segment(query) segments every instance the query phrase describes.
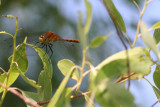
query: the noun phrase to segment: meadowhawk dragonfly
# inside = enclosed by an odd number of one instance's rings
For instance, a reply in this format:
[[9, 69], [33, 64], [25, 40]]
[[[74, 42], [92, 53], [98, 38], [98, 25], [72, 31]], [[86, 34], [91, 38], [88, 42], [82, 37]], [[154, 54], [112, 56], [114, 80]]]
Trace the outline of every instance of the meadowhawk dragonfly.
[[[40, 35], [39, 38], [39, 42], [36, 43], [37, 45], [38, 43], [42, 46], [39, 47], [44, 48], [45, 46], [46, 50], [46, 53], [49, 53], [50, 50], [51, 52], [50, 58], [53, 54], [53, 52], [52, 48], [53, 44], [50, 42], [54, 42], [61, 41], [65, 43], [68, 43], [66, 42], [71, 43], [69, 42], [79, 43], [79, 40], [75, 39], [69, 39], [71, 38], [67, 39], [64, 39], [59, 36], [53, 32], [47, 32], [43, 35]], [[49, 51], [48, 49], [49, 47]]]

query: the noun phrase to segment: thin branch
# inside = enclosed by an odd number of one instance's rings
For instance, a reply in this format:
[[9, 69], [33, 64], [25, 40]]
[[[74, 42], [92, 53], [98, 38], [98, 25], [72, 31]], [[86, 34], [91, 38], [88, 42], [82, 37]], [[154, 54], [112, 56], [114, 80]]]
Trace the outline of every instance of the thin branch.
[[157, 101], [150, 107], [154, 107], [160, 100], [160, 97], [158, 100], [159, 101]]
[[[75, 96], [74, 95], [70, 96], [70, 98], [71, 100], [76, 98], [84, 96], [91, 93], [89, 92], [91, 91], [89, 91]], [[36, 103], [41, 106], [49, 103], [51, 101], [49, 100], [45, 101], [43, 101]]]
[[41, 106], [49, 103], [51, 101], [49, 100], [45, 101], [43, 101], [36, 103]]
[[4, 72], [6, 75], [7, 73], [4, 69], [0, 67], [0, 70]]
[[151, 107], [154, 107], [158, 102], [157, 100]]
[[141, 9], [140, 8], [136, 2], [135, 0], [132, 0], [135, 5], [141, 14]]
[[70, 98], [71, 100], [76, 98], [84, 96], [91, 93], [90, 92], [90, 91], [86, 92], [75, 96], [73, 94]]
[[146, 3], [148, 4], [154, 0], [150, 0]]
[[10, 92], [17, 96], [25, 102], [26, 104], [30, 104], [34, 107], [40, 107], [40, 105], [39, 105], [35, 102], [26, 97], [25, 97], [20, 93], [18, 91], [17, 92], [15, 88], [9, 87], [6, 86], [1, 83], [0, 82], [0, 86], [6, 89]]
[[136, 73], [130, 73], [131, 74], [126, 76], [120, 77], [117, 81], [116, 79], [115, 83], [118, 83], [124, 80], [129, 78], [135, 74]]
[[[118, 25], [114, 15], [111, 13], [111, 11], [105, 3], [104, 4], [114, 24], [117, 32], [117, 34], [119, 37], [126, 51], [126, 63], [127, 61], [126, 65], [128, 69], [128, 76], [130, 73], [130, 67], [129, 58], [127, 45], [125, 43], [122, 36], [123, 35], [121, 30]], [[130, 87], [130, 78], [128, 78], [128, 91]]]
[[[142, 34], [140, 34], [142, 33], [138, 34], [138, 38], [141, 37]], [[150, 31], [154, 29], [150, 28], [147, 30]]]
[[128, 34], [126, 34], [126, 36], [128, 40], [130, 47], [132, 47], [131, 41], [130, 40]]

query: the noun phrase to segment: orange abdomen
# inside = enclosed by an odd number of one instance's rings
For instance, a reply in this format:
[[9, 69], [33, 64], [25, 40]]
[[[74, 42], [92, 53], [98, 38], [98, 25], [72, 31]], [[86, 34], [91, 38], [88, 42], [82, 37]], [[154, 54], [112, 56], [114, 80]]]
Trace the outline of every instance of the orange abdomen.
[[79, 40], [75, 39], [61, 39], [63, 40], [71, 42], [79, 43]]

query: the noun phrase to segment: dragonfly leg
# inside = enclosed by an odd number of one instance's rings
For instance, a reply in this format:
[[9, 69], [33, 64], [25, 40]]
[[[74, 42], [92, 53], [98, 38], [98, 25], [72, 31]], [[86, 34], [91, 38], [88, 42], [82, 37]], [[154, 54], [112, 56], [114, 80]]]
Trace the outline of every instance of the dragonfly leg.
[[47, 53], [49, 52], [47, 52], [48, 48], [47, 45], [44, 45], [40, 48], [44, 48], [42, 47], [46, 46], [46, 51], [44, 55], [43, 58], [46, 54]]
[[36, 42], [35, 45], [40, 44], [39, 42]]
[[51, 52], [50, 59], [53, 54], [53, 52], [52, 48], [53, 44], [50, 44], [48, 45]]

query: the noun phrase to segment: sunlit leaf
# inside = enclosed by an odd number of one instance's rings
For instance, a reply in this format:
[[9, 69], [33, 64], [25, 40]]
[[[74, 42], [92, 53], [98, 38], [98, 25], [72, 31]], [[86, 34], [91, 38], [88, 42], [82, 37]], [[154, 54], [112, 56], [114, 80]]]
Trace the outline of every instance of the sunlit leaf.
[[16, 18], [12, 15], [8, 14], [9, 15], [3, 15], [1, 16], [6, 17], [14, 19]]
[[42, 51], [44, 50], [36, 46], [31, 44], [26, 44], [28, 45], [35, 49], [36, 53], [37, 52], [41, 59], [43, 64], [43, 69], [40, 73], [38, 80], [38, 84], [42, 87], [39, 89], [38, 88], [38, 93], [39, 101], [43, 101], [50, 100], [52, 95], [52, 84], [51, 82], [53, 70], [52, 66], [51, 61], [46, 53], [46, 56], [45, 53], [46, 52]]
[[160, 56], [158, 50], [156, 46], [156, 41], [155, 40], [150, 33], [147, 28], [145, 24], [144, 23], [143, 21], [141, 24], [141, 29], [142, 39], [145, 44], [151, 49], [152, 49], [159, 59], [160, 59]]
[[97, 47], [104, 43], [106, 40], [110, 35], [106, 35], [108, 36], [98, 36], [93, 40], [92, 41], [89, 46], [89, 47], [94, 48], [92, 47]]
[[160, 27], [159, 29], [155, 29], [154, 34], [154, 38], [155, 36], [156, 43], [159, 43], [160, 39]]
[[[0, 74], [0, 83], [1, 83], [5, 85], [7, 82], [7, 76], [4, 72], [3, 74]], [[5, 89], [1, 87], [0, 87], [0, 93]]]
[[[64, 60], [59, 61], [57, 65], [58, 65], [58, 67], [64, 76], [66, 76], [68, 72], [72, 69], [73, 66], [74, 68], [75, 64], [71, 61], [66, 59], [62, 59]], [[79, 80], [79, 74], [77, 68], [75, 68], [72, 75], [71, 74], [71, 78], [77, 81]]]
[[89, 95], [84, 95], [85, 99], [87, 103], [87, 104], [91, 105], [88, 107], [95, 107], [94, 101], [90, 99], [92, 98], [89, 97]]
[[72, 74], [74, 70], [69, 70], [71, 71], [68, 71], [67, 75], [65, 77], [58, 88], [56, 92], [52, 98], [48, 106], [49, 107], [56, 107], [56, 103], [57, 104], [59, 99], [60, 99], [61, 96], [64, 91], [65, 87], [66, 86], [68, 81]]
[[101, 106], [106, 107], [115, 107], [119, 106], [126, 107], [136, 107], [136, 105], [134, 103], [134, 98], [130, 92], [123, 87], [117, 84], [115, 84], [102, 80], [99, 84], [98, 83], [96, 87], [97, 89], [96, 94], [95, 98], [96, 96], [96, 100]]
[[115, 24], [116, 25], [125, 33], [126, 33], [126, 28], [123, 20], [122, 17], [116, 8], [112, 1], [113, 0], [104, 0], [104, 3], [107, 9], [112, 20]]
[[[99, 71], [97, 75], [98, 75], [97, 79], [110, 78], [121, 76], [123, 74], [127, 74], [128, 68], [126, 60], [127, 56], [126, 55], [126, 51], [123, 51], [119, 52], [111, 56], [106, 59], [95, 68]], [[150, 72], [150, 67], [153, 63], [150, 59], [150, 57], [145, 55], [149, 53], [148, 52], [145, 48], [139, 47], [137, 48], [136, 48], [128, 50], [128, 54], [130, 66], [130, 72], [133, 72], [139, 75], [136, 76], [143, 77], [144, 75], [148, 75]], [[140, 78], [136, 78], [134, 79], [138, 79]]]
[[41, 85], [41, 88], [38, 89], [38, 93], [39, 101], [43, 101], [50, 100], [52, 95], [52, 85], [51, 80], [47, 74], [46, 72], [48, 71], [43, 71], [45, 70], [41, 71], [38, 79], [38, 84]]
[[33, 101], [38, 102], [39, 100], [37, 93], [26, 91], [19, 90], [22, 92], [23, 96], [24, 96], [32, 100]]
[[160, 21], [158, 22], [151, 27], [151, 29], [159, 29], [160, 27]]
[[78, 24], [77, 29], [78, 27], [78, 34], [80, 41], [80, 43], [83, 49], [86, 48], [86, 47], [88, 43], [88, 33], [90, 29], [92, 17], [92, 11], [91, 4], [86, 0], [85, 0], [85, 4], [87, 13], [86, 23], [84, 25], [82, 24], [83, 20], [82, 22], [83, 17], [82, 12], [79, 11], [78, 14], [79, 12]]
[[55, 107], [71, 107], [70, 101], [71, 97], [70, 99], [72, 92], [72, 88], [65, 88], [62, 94], [61, 95], [61, 96], [57, 103]]
[[52, 78], [53, 70], [52, 66], [51, 59], [49, 59], [48, 55], [44, 53], [46, 52], [42, 51], [44, 50], [32, 44], [28, 44], [26, 45], [30, 46], [35, 49], [36, 53], [37, 52], [41, 59], [43, 64], [43, 69], [47, 71], [47, 73], [50, 79]]
[[157, 65], [157, 66], [154, 72], [153, 77], [154, 82], [156, 86], [160, 89], [160, 66]]
[[156, 87], [152, 85], [152, 87], [156, 95], [157, 99], [159, 99], [160, 97], [160, 90], [156, 88]]
[[89, 0], [85, 0], [85, 4], [87, 15], [86, 23], [84, 27], [84, 34], [87, 35], [90, 29], [92, 18], [92, 9], [91, 4], [87, 1]]
[[[10, 67], [9, 71], [8, 72], [10, 73], [8, 78], [7, 77], [3, 80], [4, 82], [8, 79], [7, 83], [7, 85], [8, 86], [9, 86], [14, 83], [17, 78], [18, 78], [19, 74], [18, 69], [19, 69], [24, 73], [27, 71], [28, 67], [28, 60], [26, 56], [26, 38], [23, 43], [20, 45], [18, 45], [16, 51], [15, 49], [16, 53], [15, 51], [15, 56], [11, 56], [9, 59], [11, 64]], [[2, 74], [2, 77], [5, 77], [5, 74]], [[14, 60], [11, 59], [14, 57]], [[1, 90], [0, 90], [1, 93], [3, 91]], [[6, 83], [3, 83], [5, 84], [6, 84]]]

